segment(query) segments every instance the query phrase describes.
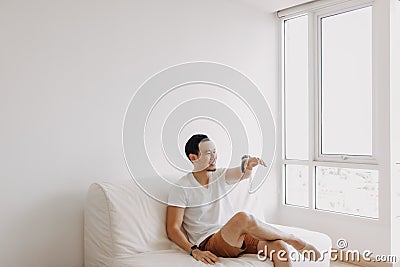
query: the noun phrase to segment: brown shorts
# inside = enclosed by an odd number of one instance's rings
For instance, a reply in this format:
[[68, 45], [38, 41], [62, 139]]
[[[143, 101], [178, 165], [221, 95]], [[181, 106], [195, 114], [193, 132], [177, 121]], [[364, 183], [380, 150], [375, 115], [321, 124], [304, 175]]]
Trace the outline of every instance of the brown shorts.
[[219, 257], [237, 257], [242, 254], [257, 254], [258, 252], [257, 247], [259, 240], [254, 238], [247, 234], [244, 235], [244, 239], [243, 246], [240, 248], [232, 246], [229, 244], [222, 238], [221, 231], [218, 232], [209, 236], [204, 240], [200, 243], [199, 248], [204, 251], [209, 251]]

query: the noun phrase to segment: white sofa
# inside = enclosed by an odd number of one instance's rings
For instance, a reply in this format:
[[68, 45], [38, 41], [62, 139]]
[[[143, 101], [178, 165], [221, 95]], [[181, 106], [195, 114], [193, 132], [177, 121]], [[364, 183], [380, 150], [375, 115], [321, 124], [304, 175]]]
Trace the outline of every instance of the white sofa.
[[[165, 228], [166, 206], [150, 197], [140, 190], [132, 180], [128, 182], [108, 183], [95, 183], [91, 185], [88, 192], [85, 210], [84, 238], [85, 252], [85, 267], [92, 267], [109, 266], [107, 267], [158, 266], [205, 266], [202, 262], [198, 262], [168, 239]], [[331, 240], [327, 235], [298, 228], [274, 225], [283, 230], [294, 233], [313, 244], [320, 250], [331, 250]], [[223, 258], [214, 266], [274, 266], [270, 260], [260, 261], [256, 255], [246, 254], [236, 258]], [[329, 267], [329, 257], [325, 257], [324, 261], [312, 262], [308, 260], [294, 262], [293, 266], [324, 267]]]

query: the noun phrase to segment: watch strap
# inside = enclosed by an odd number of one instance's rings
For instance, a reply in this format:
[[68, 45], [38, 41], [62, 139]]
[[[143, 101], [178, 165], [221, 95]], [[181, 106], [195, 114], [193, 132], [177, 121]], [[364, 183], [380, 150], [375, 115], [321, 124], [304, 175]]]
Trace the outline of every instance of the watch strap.
[[241, 160], [241, 172], [244, 173], [245, 173], [246, 169], [245, 171], [245, 165], [246, 161], [250, 158], [250, 155], [243, 155], [241, 158], [242, 162]]
[[197, 245], [194, 245], [190, 248], [189, 253], [192, 257], [193, 255], [192, 254], [193, 250], [198, 249], [199, 249]]

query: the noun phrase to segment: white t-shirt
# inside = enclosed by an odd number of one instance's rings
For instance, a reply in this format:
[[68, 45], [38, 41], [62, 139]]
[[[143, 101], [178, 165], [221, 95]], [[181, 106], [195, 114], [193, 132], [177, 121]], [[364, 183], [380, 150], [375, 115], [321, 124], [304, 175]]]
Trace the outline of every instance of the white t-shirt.
[[181, 178], [176, 184], [169, 193], [168, 201], [168, 205], [185, 208], [183, 223], [183, 227], [187, 233], [190, 242], [198, 245], [208, 236], [216, 232], [232, 217], [233, 213], [232, 206], [227, 196], [228, 191], [233, 185], [226, 184], [225, 175], [226, 169], [218, 169], [212, 173], [212, 176], [209, 180], [208, 188], [206, 188], [197, 181], [191, 172]]

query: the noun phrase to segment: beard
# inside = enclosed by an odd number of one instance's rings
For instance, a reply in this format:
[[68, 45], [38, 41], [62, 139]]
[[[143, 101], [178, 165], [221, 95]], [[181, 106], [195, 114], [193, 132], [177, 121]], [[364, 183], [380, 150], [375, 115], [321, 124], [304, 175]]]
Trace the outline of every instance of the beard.
[[216, 167], [214, 166], [215, 167], [211, 167], [207, 168], [207, 171], [210, 172], [215, 172], [216, 171]]

